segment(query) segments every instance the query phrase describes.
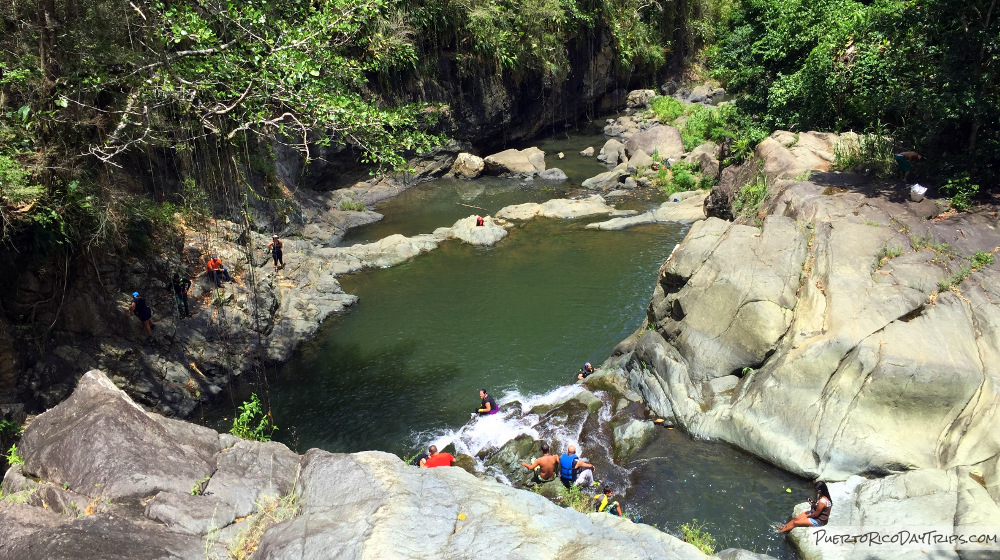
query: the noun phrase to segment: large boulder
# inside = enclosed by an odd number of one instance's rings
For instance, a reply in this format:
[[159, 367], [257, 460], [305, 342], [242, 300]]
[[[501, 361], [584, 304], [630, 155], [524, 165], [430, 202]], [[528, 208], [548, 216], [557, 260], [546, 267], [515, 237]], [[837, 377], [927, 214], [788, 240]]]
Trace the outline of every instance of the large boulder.
[[505, 226], [506, 222], [489, 216], [484, 216], [484, 226], [477, 226], [477, 216], [473, 215], [459, 220], [450, 228], [436, 232], [472, 245], [483, 246], [493, 246], [508, 235]]
[[462, 179], [474, 179], [481, 175], [485, 167], [485, 163], [482, 158], [466, 152], [461, 152], [456, 158], [451, 168], [450, 173], [456, 177]]
[[484, 160], [486, 172], [496, 175], [511, 177], [528, 177], [546, 169], [545, 158], [545, 152], [536, 147], [532, 147], [521, 150], [511, 149], [487, 156]]
[[210, 429], [145, 412], [98, 370], [91, 370], [82, 377], [70, 398], [35, 419], [24, 435], [19, 451], [25, 462], [23, 468], [25, 474], [40, 479], [57, 481], [76, 493], [93, 497], [115, 496], [125, 498], [142, 498], [164, 491], [188, 493], [196, 482], [211, 476], [216, 467], [214, 456], [222, 447], [217, 433]]
[[683, 141], [679, 130], [671, 126], [659, 125], [632, 135], [624, 145], [629, 156], [636, 154], [641, 151], [649, 155], [657, 154], [662, 159], [676, 159], [681, 157], [684, 153]]
[[626, 107], [632, 109], [639, 109], [648, 108], [651, 100], [657, 95], [654, 89], [643, 89], [641, 90], [634, 90], [629, 92], [626, 99]]
[[[925, 556], [951, 560], [960, 560], [997, 558], [997, 550], [986, 550], [977, 543], [957, 544], [947, 541], [985, 532], [994, 526], [1000, 510], [968, 469], [923, 469], [872, 480], [854, 476], [843, 482], [829, 485], [833, 505], [828, 524], [821, 528], [795, 528], [790, 533], [792, 542], [804, 560], [867, 560], [877, 553], [878, 558], [901, 559]], [[885, 539], [899, 536], [902, 531], [913, 533], [933, 532], [942, 541], [938, 543], [916, 540], [909, 542], [887, 542], [883, 547], [870, 543], [851, 544], [836, 541], [837, 537], [878, 533]], [[807, 506], [800, 503], [795, 512], [806, 510]]]
[[597, 159], [610, 165], [617, 165], [620, 163], [627, 161], [625, 146], [619, 141], [613, 138], [608, 140], [602, 148]]
[[698, 146], [685, 156], [685, 160], [690, 163], [698, 165], [702, 175], [715, 178], [719, 175], [720, 163], [718, 158], [719, 154], [719, 146], [712, 142], [707, 142]]
[[695, 224], [661, 269], [647, 314], [656, 331], [646, 331], [633, 349], [625, 377], [659, 415], [673, 415], [695, 435], [723, 439], [796, 473], [836, 480], [853, 474], [982, 465], [985, 486], [1000, 484], [991, 467], [1000, 455], [1000, 436], [994, 428], [1000, 417], [1000, 400], [992, 388], [1000, 385], [1000, 371], [990, 365], [1000, 360], [1000, 315], [994, 311], [1000, 288], [1000, 267], [994, 264], [968, 271], [971, 255], [1000, 246], [1000, 234], [991, 215], [974, 213], [929, 221], [903, 205], [847, 189], [832, 189], [822, 182], [776, 181], [762, 210], [762, 228], [735, 224], [712, 218]]
[[624, 179], [629, 176], [628, 165], [625, 163], [621, 163], [613, 169], [590, 178], [583, 181], [581, 185], [583, 188], [605, 190], [618, 188]]
[[454, 551], [461, 551], [460, 557], [496, 556], [498, 543], [504, 543], [509, 558], [554, 558], [569, 554], [576, 558], [595, 559], [621, 556], [624, 551], [633, 551], [637, 558], [702, 560], [706, 557], [692, 546], [644, 525], [600, 514], [585, 515], [555, 505], [546, 498], [489, 481], [481, 481], [460, 468], [421, 469], [407, 466], [394, 456], [374, 451], [342, 456], [312, 449], [305, 457], [297, 491], [301, 501], [301, 513], [293, 519], [270, 528], [262, 537], [255, 559], [358, 557], [430, 558], [454, 556]]

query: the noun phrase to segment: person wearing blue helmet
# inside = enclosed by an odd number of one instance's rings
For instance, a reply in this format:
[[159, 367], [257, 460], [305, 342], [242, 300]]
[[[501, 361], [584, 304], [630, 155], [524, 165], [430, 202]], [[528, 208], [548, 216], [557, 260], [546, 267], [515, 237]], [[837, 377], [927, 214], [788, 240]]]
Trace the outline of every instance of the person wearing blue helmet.
[[148, 335], [152, 336], [152, 329], [154, 325], [151, 318], [152, 314], [151, 308], [149, 307], [144, 298], [140, 297], [139, 292], [133, 292], [132, 297], [133, 298], [126, 316], [127, 317], [135, 315], [139, 318]]

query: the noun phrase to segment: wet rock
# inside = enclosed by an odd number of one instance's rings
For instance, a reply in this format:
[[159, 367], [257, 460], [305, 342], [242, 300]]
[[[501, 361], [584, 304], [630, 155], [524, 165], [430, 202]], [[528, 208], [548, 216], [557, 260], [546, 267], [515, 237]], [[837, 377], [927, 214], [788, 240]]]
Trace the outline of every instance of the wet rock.
[[484, 160], [486, 173], [509, 177], [529, 177], [546, 169], [544, 157], [545, 153], [536, 146], [522, 150], [510, 149], [488, 156]]
[[634, 454], [655, 435], [656, 427], [652, 421], [645, 421], [629, 418], [615, 425], [613, 429], [614, 447], [614, 455], [616, 462], [622, 465], [627, 464]]
[[626, 150], [630, 156], [641, 151], [647, 154], [656, 154], [662, 159], [676, 159], [684, 154], [683, 142], [679, 130], [671, 126], [657, 125], [645, 131], [634, 134], [625, 144]]
[[595, 152], [595, 148], [592, 146], [590, 146], [581, 151], [580, 154], [581, 155], [585, 157], [593, 157]]
[[469, 455], [463, 454], [456, 454], [453, 466], [460, 468], [471, 474], [478, 476], [480, 474], [477, 470], [477, 464], [475, 458]]
[[451, 174], [460, 179], [474, 179], [481, 175], [485, 167], [485, 163], [483, 159], [475, 155], [464, 152], [458, 155], [450, 171]]
[[540, 172], [536, 175], [538, 179], [556, 182], [559, 182], [568, 180], [568, 176], [561, 169], [555, 168], [551, 168]]
[[484, 216], [484, 226], [476, 226], [476, 216], [471, 216], [457, 221], [449, 230], [439, 230], [434, 233], [450, 238], [458, 239], [465, 243], [480, 246], [493, 246], [508, 235], [504, 221], [488, 216]]

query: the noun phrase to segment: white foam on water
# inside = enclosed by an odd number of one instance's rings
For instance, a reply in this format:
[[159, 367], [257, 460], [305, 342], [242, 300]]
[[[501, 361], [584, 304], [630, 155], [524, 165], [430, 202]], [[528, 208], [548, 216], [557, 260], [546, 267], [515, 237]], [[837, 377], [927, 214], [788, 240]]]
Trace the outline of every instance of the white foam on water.
[[[529, 413], [533, 408], [540, 405], [554, 405], [564, 402], [584, 390], [578, 384], [559, 387], [542, 395], [524, 395], [516, 390], [506, 392], [499, 400], [500, 412], [494, 415], [478, 416], [459, 428], [431, 434], [429, 444], [435, 445], [440, 449], [453, 443], [457, 452], [475, 457], [482, 452], [500, 447], [520, 435], [528, 435], [534, 439], [540, 439], [541, 435], [536, 427], [540, 419], [538, 415]], [[573, 426], [575, 434], [562, 434], [569, 437], [569, 443], [576, 444], [581, 426]], [[504, 406], [515, 402], [520, 403], [520, 409]]]

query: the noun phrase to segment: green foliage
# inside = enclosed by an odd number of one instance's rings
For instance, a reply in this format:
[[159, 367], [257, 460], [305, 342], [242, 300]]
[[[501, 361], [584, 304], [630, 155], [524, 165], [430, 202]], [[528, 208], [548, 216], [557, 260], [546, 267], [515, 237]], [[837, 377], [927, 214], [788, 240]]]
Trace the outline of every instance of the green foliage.
[[650, 103], [651, 110], [655, 116], [661, 123], [668, 124], [682, 115], [685, 110], [684, 104], [672, 97], [668, 96], [657, 96], [652, 99]]
[[697, 166], [686, 162], [679, 161], [674, 163], [670, 168], [662, 167], [657, 170], [657, 174], [655, 182], [660, 189], [667, 195], [671, 195], [675, 193], [693, 190], [698, 187], [700, 182], [696, 175]]
[[975, 270], [994, 264], [994, 258], [993, 254], [988, 252], [978, 251], [973, 256], [971, 259], [973, 269]]
[[912, 247], [916, 250], [929, 249], [935, 252], [943, 254], [947, 256], [950, 256], [954, 253], [949, 244], [942, 242], [937, 242], [931, 235], [921, 236], [915, 236], [911, 234], [909, 236]]
[[585, 493], [583, 489], [576, 485], [572, 485], [568, 488], [564, 487], [561, 491], [560, 503], [566, 508], [573, 509], [582, 513], [589, 513], [594, 511], [594, 507], [592, 497]]
[[680, 528], [684, 541], [697, 547], [699, 550], [708, 555], [712, 555], [717, 544], [713, 536], [706, 531], [704, 524], [699, 524], [697, 519], [693, 519], [691, 523], [683, 523]]
[[44, 190], [41, 186], [34, 184], [28, 170], [11, 157], [0, 153], [0, 197], [4, 204], [30, 204], [42, 196]]
[[886, 262], [901, 255], [902, 253], [902, 249], [898, 247], [891, 247], [885, 244], [877, 255], [874, 267], [876, 270], [884, 266]]
[[947, 277], [939, 281], [938, 284], [940, 291], [946, 291], [959, 284], [970, 275], [973, 269], [969, 266], [963, 266]]
[[18, 454], [17, 449], [17, 445], [13, 444], [8, 450], [5, 455], [5, 459], [9, 465], [24, 465], [24, 459]]
[[852, 171], [861, 164], [867, 172], [882, 178], [889, 178], [895, 173], [897, 165], [894, 158], [894, 152], [892, 148], [892, 141], [888, 136], [884, 125], [878, 123], [865, 133], [854, 137], [848, 136], [838, 141], [834, 147], [834, 154], [835, 158], [834, 167], [839, 170]]
[[338, 208], [343, 211], [365, 211], [367, 208], [364, 202], [354, 200], [350, 199], [342, 199], [339, 204]]
[[761, 207], [770, 197], [766, 177], [762, 174], [758, 174], [754, 182], [744, 185], [735, 195], [733, 201], [733, 210], [735, 214], [753, 222], [756, 225], [760, 225], [760, 220], [759, 215]]
[[238, 407], [239, 413], [234, 419], [230, 433], [242, 439], [265, 442], [270, 441], [274, 431], [278, 429], [272, 422], [270, 414], [263, 411], [262, 403], [257, 395], [253, 393], [250, 400], [245, 402]]
[[206, 477], [194, 483], [190, 494], [193, 496], [199, 496], [204, 492], [205, 486], [209, 481], [212, 477]]
[[731, 105], [724, 105], [720, 107], [709, 107], [701, 105], [692, 105], [687, 111], [688, 117], [681, 129], [682, 140], [686, 151], [692, 150], [702, 143], [709, 141], [720, 143], [732, 134], [727, 128], [737, 109]]
[[5, 420], [0, 420], [0, 437], [19, 438], [22, 434], [24, 430], [24, 426], [16, 422], [4, 419]]
[[968, 173], [957, 177], [953, 178], [944, 185], [940, 187], [940, 190], [951, 195], [950, 206], [958, 211], [966, 211], [971, 209], [973, 200], [980, 188], [978, 184], [973, 184], [970, 179]]
[[996, 154], [1000, 152], [1000, 90], [994, 86], [1000, 79], [1000, 18], [990, 0], [959, 2], [952, 0], [874, 0], [866, 3], [849, 0], [743, 0], [732, 13], [724, 35], [713, 52], [716, 76], [726, 84], [729, 93], [740, 94], [739, 105], [748, 113], [757, 116], [767, 128], [795, 130], [862, 130], [883, 121], [898, 147], [918, 147], [938, 161], [955, 160], [981, 184], [997, 176]]

